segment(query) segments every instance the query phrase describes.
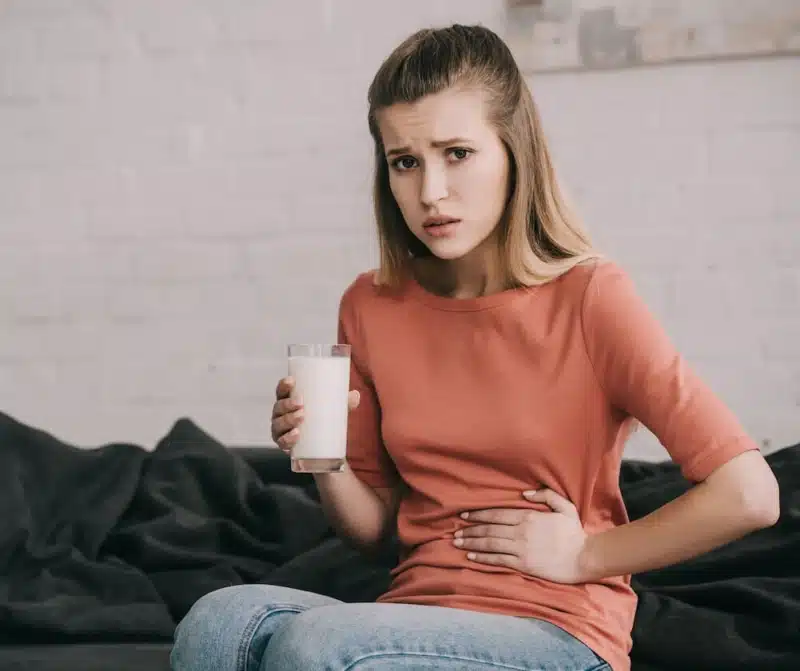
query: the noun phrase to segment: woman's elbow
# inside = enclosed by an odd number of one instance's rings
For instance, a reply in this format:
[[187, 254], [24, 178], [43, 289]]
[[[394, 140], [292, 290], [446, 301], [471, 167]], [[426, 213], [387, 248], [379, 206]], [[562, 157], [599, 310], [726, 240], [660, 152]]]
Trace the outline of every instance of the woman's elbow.
[[746, 533], [774, 525], [780, 517], [780, 508], [779, 485], [768, 463], [756, 449], [739, 455], [721, 467], [708, 478], [708, 483], [721, 493], [725, 492], [724, 496], [735, 511]]
[[780, 517], [780, 495], [778, 482], [773, 472], [761, 455], [748, 470], [739, 496], [742, 506], [742, 513], [749, 522], [753, 530], [769, 527], [777, 523]]
[[777, 480], [770, 469], [767, 473], [761, 477], [756, 485], [747, 496], [746, 510], [756, 529], [772, 526], [777, 523], [780, 517], [780, 507], [779, 486]]

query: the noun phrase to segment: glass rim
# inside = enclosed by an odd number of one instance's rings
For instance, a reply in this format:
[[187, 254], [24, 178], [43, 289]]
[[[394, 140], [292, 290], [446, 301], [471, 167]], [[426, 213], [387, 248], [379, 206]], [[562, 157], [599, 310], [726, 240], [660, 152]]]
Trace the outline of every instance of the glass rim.
[[289, 343], [286, 349], [288, 356], [348, 356], [351, 352], [351, 345], [342, 343]]

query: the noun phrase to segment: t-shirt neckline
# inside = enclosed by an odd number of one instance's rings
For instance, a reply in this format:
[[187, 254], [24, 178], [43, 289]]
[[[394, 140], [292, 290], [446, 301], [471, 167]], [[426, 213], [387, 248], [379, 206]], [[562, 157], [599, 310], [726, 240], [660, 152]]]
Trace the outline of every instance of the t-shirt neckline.
[[530, 291], [534, 288], [525, 286], [508, 289], [488, 295], [470, 298], [458, 298], [438, 295], [426, 290], [410, 273], [405, 283], [407, 295], [430, 307], [440, 310], [458, 312], [476, 311], [489, 309], [501, 306]]

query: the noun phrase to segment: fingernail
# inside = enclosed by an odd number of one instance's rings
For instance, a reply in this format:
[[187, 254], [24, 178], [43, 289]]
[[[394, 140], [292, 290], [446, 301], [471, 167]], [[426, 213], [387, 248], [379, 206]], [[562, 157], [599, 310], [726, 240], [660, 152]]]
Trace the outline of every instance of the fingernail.
[[463, 545], [464, 540], [460, 538], [456, 538], [453, 542], [455, 546], [459, 547]]
[[464, 512], [462, 513], [461, 513], [460, 517], [464, 519], [468, 519], [469, 514], [468, 512]]
[[523, 492], [523, 496], [530, 497], [534, 496], [536, 494], [536, 490], [529, 490]]
[[467, 559], [471, 560], [475, 560], [476, 556], [476, 554], [474, 553], [467, 553]]
[[459, 538], [463, 536], [463, 531], [461, 530], [459, 530], [455, 532], [454, 536], [457, 538]]
[[298, 406], [302, 406], [303, 404], [303, 397], [302, 395], [298, 395], [295, 399], [295, 404]]

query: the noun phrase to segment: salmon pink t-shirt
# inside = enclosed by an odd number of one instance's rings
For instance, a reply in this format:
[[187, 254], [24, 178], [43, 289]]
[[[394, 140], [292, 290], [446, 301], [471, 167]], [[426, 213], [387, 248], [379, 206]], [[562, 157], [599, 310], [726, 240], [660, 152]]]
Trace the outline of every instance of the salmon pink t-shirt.
[[478, 298], [460, 299], [435, 296], [410, 279], [394, 290], [376, 285], [370, 272], [359, 276], [344, 294], [340, 305], [339, 340], [352, 345], [351, 386], [361, 392], [361, 406], [350, 414], [347, 458], [350, 469], [363, 481], [374, 488], [403, 487], [396, 525], [402, 552], [389, 589], [378, 601], [434, 605], [544, 619], [566, 630], [594, 650], [617, 671], [627, 671], [636, 598], [627, 575], [584, 584], [558, 584], [511, 569], [472, 562], [452, 544], [453, 532], [469, 524], [458, 516], [462, 511], [502, 507], [541, 508], [523, 498], [522, 491], [547, 486], [574, 502], [586, 532], [594, 534], [628, 522], [618, 480], [624, 445], [637, 419], [656, 435], [687, 478], [698, 482], [744, 450], [758, 449], [734, 416], [690, 369], [637, 295], [627, 275], [613, 262], [592, 260], [541, 286], [514, 289]]

